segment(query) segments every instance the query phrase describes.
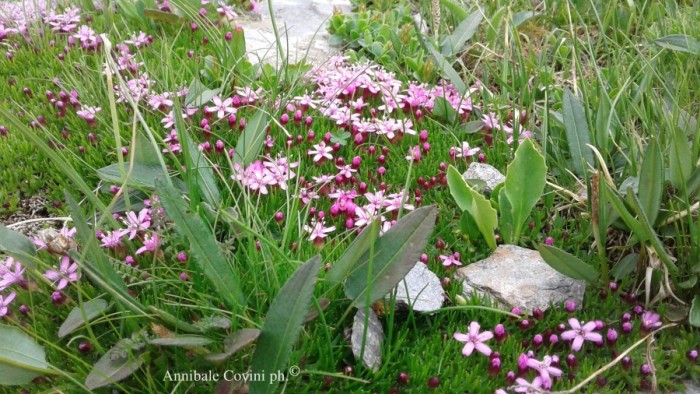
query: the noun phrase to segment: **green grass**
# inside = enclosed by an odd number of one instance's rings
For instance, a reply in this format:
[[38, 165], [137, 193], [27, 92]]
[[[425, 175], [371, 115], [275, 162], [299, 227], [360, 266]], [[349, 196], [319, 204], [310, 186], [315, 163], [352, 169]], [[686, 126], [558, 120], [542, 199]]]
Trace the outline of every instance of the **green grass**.
[[[675, 33], [700, 38], [699, 7], [688, 2], [589, 1], [543, 1], [537, 15], [515, 28], [511, 20], [517, 12], [531, 10], [530, 2], [481, 1], [485, 18], [464, 52], [452, 60], [468, 87], [479, 81], [484, 89], [477, 95], [481, 109], [504, 118], [516, 108], [529, 114], [524, 126], [533, 131], [548, 165], [548, 186], [521, 237], [521, 245], [530, 248], [552, 236], [559, 247], [594, 265], [601, 257], [594, 244], [590, 205], [574, 201], [570, 195], [590, 186], [590, 179], [574, 172], [562, 117], [563, 89], [573, 89], [585, 108], [590, 135], [616, 185], [639, 175], [647, 142], [655, 138], [663, 153], [665, 167], [672, 167], [675, 131], [688, 138], [692, 167], [697, 173], [700, 66], [697, 55], [664, 49], [652, 41]], [[0, 215], [16, 211], [20, 200], [40, 193], [57, 202], [49, 211], [67, 215], [63, 192], [80, 192], [58, 164], [68, 164], [91, 189], [102, 189], [97, 198], [107, 205], [113, 198], [95, 170], [118, 161], [118, 146], [129, 146], [134, 130], [146, 134], [146, 125], [162, 150], [165, 135], [158, 114], [142, 105], [139, 110], [144, 122], [137, 121], [133, 109], [121, 103], [115, 107], [118, 129], [115, 134], [106, 80], [101, 73], [105, 52], [73, 48], [59, 61], [66, 38], [31, 30], [31, 44], [13, 36], [7, 41], [19, 43], [11, 58], [0, 58], [0, 107], [18, 116], [25, 125], [41, 114], [47, 120], [46, 127], [31, 129], [42, 141], [58, 141], [60, 161], [52, 161], [5, 119], [9, 134], [0, 138]], [[342, 291], [327, 284], [321, 272], [314, 294], [332, 301], [317, 320], [306, 324], [288, 363], [301, 368], [301, 375], [285, 382], [287, 392], [386, 392], [397, 386], [401, 392], [426, 392], [428, 379], [436, 375], [441, 381], [439, 392], [491, 392], [507, 386], [505, 373], [517, 369], [517, 356], [531, 348], [523, 342], [571, 317], [558, 305], [525, 331], [504, 315], [478, 309], [450, 310], [428, 315], [389, 311], [382, 319], [385, 331], [382, 368], [374, 374], [354, 359], [343, 333], [353, 322], [346, 312], [350, 303]], [[220, 214], [207, 219], [227, 259], [236, 265], [247, 301], [245, 307], [231, 312], [200, 273], [186, 239], [176, 235], [170, 222], [161, 221], [162, 253], [137, 258], [136, 268], [123, 263], [141, 244], [127, 241], [124, 249], [109, 254], [109, 260], [141, 304], [155, 306], [190, 324], [219, 315], [231, 321], [231, 329], [206, 332], [217, 343], [209, 349], [219, 351], [228, 332], [243, 328], [261, 328], [272, 300], [300, 264], [319, 252], [325, 264], [336, 262], [355, 235], [338, 220], [330, 219], [339, 229], [318, 251], [301, 228], [310, 221], [310, 206], [299, 205], [297, 181], [286, 191], [276, 188], [263, 197], [230, 180], [232, 164], [225, 154], [209, 154], [222, 198], [220, 208], [231, 208], [239, 222], [232, 225]], [[314, 165], [306, 152], [312, 144], [305, 141], [285, 148], [286, 135], [306, 137], [307, 127], [290, 122], [283, 127], [274, 101], [286, 102], [312, 88], [289, 66], [279, 72], [266, 68], [256, 69], [258, 80], [252, 83], [246, 63], [228, 64], [229, 44], [222, 38], [229, 27], [201, 26], [195, 33], [187, 26], [152, 23], [115, 13], [92, 12], [91, 28], [108, 35], [113, 45], [142, 30], [156, 39], [136, 55], [159, 91], [174, 91], [199, 78], [208, 87], [232, 95], [233, 85], [263, 87], [263, 98], [257, 105], [275, 118], [270, 128], [276, 152], [301, 161], [296, 180], [335, 172], [334, 162]], [[454, 272], [439, 265], [436, 240], [444, 240], [449, 251], [459, 251], [465, 265], [489, 256], [485, 241], [461, 233], [460, 212], [445, 185], [424, 190], [418, 179], [440, 178], [440, 162], [451, 164], [449, 149], [465, 140], [481, 148], [488, 162], [504, 173], [514, 154], [500, 133], [488, 146], [482, 133], [467, 134], [427, 114], [415, 129], [427, 129], [432, 150], [410, 169], [404, 155], [419, 139], [410, 135], [394, 145], [379, 137], [358, 147], [350, 139], [340, 152], [348, 164], [356, 155], [363, 159], [357, 174], [372, 190], [385, 181], [389, 192], [420, 190], [422, 205], [437, 204], [439, 218], [427, 248], [430, 268], [442, 279]], [[59, 307], [51, 302], [52, 287], [42, 275], [59, 260], [42, 251], [36, 269], [28, 269], [29, 290], [17, 288], [18, 296], [3, 324], [17, 325], [46, 348], [48, 363], [61, 374], [26, 386], [30, 392], [48, 390], [79, 391], [94, 363], [116, 342], [138, 332], [163, 336], [163, 325], [115, 306], [88, 326], [59, 341], [55, 333], [72, 308], [90, 299], [110, 297], [84, 277], [65, 291], [68, 300]], [[622, 335], [619, 319], [633, 307], [617, 295], [628, 290], [637, 294], [640, 302], [658, 295], [661, 271], [652, 254], [623, 223], [611, 221], [606, 227], [605, 262], [612, 267], [630, 253], [640, 254], [637, 269], [619, 279], [620, 291], [605, 298], [599, 296], [608, 283], [589, 284], [579, 320], [599, 319], [620, 333], [616, 346], [597, 348], [588, 342], [577, 356], [580, 366], [574, 371], [562, 361], [571, 350], [561, 344], [536, 355], [558, 354], [565, 374], [553, 389], [566, 390], [581, 382], [641, 338], [638, 318], [633, 333]], [[698, 330], [683, 320], [632, 351], [633, 367], [628, 373], [617, 364], [602, 375], [608, 380], [603, 388], [587, 385], [586, 392], [629, 392], [640, 388], [639, 365], [653, 359], [656, 383], [661, 391], [680, 389], [682, 380], [700, 378], [700, 365], [687, 360], [685, 352], [698, 348]], [[147, 346], [144, 366], [115, 387], [128, 392], [212, 392], [215, 383], [177, 383], [162, 379], [166, 371], [247, 371], [255, 348], [247, 348], [219, 365], [203, 360], [203, 349]], [[441, 71], [420, 46], [405, 18], [384, 17], [382, 2], [357, 1], [374, 10], [374, 39], [393, 51], [382, 52], [351, 42], [354, 59], [372, 58], [403, 81], [436, 82]], [[664, 189], [661, 219], [685, 210], [692, 212], [667, 226], [658, 221], [654, 230], [680, 269], [672, 279], [675, 296], [688, 303], [698, 287], [682, 288], [679, 284], [697, 275], [700, 252], [697, 192], [681, 185]], [[463, 357], [452, 333], [465, 331], [472, 320], [487, 330], [502, 322], [510, 334], [503, 344], [489, 343], [501, 356], [503, 370], [495, 376], [488, 375], [488, 359], [479, 354]], [[44, 91], [77, 90], [84, 104], [103, 107], [92, 129], [71, 110], [59, 120]], [[210, 143], [221, 139], [228, 149], [235, 146], [240, 132], [223, 122], [212, 123]], [[344, 130], [311, 110], [317, 142], [328, 132], [339, 134]], [[379, 162], [367, 150], [369, 145], [387, 148], [384, 178], [375, 179]], [[448, 35], [459, 22], [444, 6], [438, 36]], [[188, 183], [195, 178], [177, 169], [186, 162], [181, 156], [163, 155], [165, 162]], [[186, 127], [196, 147], [206, 137], [198, 116]], [[667, 322], [678, 302], [668, 297], [653, 305]], [[429, 2], [404, 3], [408, 9], [419, 10], [433, 32]], [[397, 49], [386, 36], [387, 27], [401, 31], [402, 46]], [[655, 267], [650, 293], [645, 292], [645, 267]], [[445, 288], [450, 301], [462, 292], [455, 280]], [[104, 215], [95, 204], [82, 203], [88, 217]], [[236, 116], [250, 120], [256, 108], [241, 108]], [[331, 202], [324, 198], [313, 206], [328, 213]], [[86, 354], [78, 351], [78, 343], [88, 341], [94, 349]], [[189, 210], [206, 218], [204, 207], [193, 202]], [[396, 383], [399, 371], [411, 375], [407, 385]], [[182, 250], [191, 256], [185, 263], [175, 259]], [[463, 0], [462, 8], [472, 13], [477, 6]], [[462, 173], [469, 163], [460, 159], [455, 164]], [[17, 309], [21, 303], [31, 310], [25, 317]], [[425, 59], [414, 69], [406, 59]], [[273, 216], [283, 211], [285, 220], [278, 225]], [[352, 42], [352, 23], [343, 38]], [[197, 201], [196, 188], [190, 187], [192, 201]], [[481, 300], [469, 299], [467, 305], [481, 305]], [[336, 16], [333, 23], [343, 24], [344, 17]], [[185, 272], [192, 281], [178, 279]]]

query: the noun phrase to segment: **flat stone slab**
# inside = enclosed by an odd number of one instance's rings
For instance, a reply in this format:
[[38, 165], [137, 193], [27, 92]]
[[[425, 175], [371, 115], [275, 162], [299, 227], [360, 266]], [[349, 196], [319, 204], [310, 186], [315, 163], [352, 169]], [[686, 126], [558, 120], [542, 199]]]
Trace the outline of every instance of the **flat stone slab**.
[[561, 274], [549, 266], [541, 257], [539, 252], [514, 245], [501, 245], [488, 258], [462, 268], [455, 272], [455, 278], [463, 282], [463, 295], [470, 298], [473, 293], [483, 296], [487, 296], [507, 308], [517, 307], [529, 311], [536, 307], [544, 311], [552, 304], [562, 303], [570, 299], [581, 305], [585, 289], [585, 282], [572, 279]]
[[401, 282], [396, 286], [396, 303], [419, 312], [434, 312], [442, 307], [444, 300], [444, 292], [440, 280], [436, 274], [431, 271], [425, 264], [418, 261]]
[[[290, 63], [297, 63], [306, 57], [308, 63], [316, 65], [322, 64], [340, 49], [329, 46], [330, 35], [327, 30], [328, 22], [335, 11], [350, 12], [351, 4], [349, 0], [274, 0], [272, 8], [283, 49]], [[279, 57], [270, 13], [266, 0], [262, 4], [262, 10], [261, 21], [246, 21], [242, 23], [246, 40], [249, 60], [255, 62], [259, 61], [277, 66], [283, 62]]]
[[370, 307], [367, 329], [367, 334], [364, 349], [364, 354], [362, 354], [362, 345], [365, 328], [365, 317], [364, 308], [358, 309], [354, 317], [351, 336], [351, 343], [352, 351], [356, 358], [363, 356], [363, 362], [365, 366], [375, 371], [379, 370], [382, 361], [381, 356], [381, 347], [384, 337], [383, 328], [375, 312]]
[[505, 176], [501, 172], [491, 165], [477, 162], [472, 162], [466, 172], [464, 172], [462, 176], [465, 180], [474, 179], [480, 180], [486, 183], [489, 192], [495, 189], [501, 183], [505, 182]]

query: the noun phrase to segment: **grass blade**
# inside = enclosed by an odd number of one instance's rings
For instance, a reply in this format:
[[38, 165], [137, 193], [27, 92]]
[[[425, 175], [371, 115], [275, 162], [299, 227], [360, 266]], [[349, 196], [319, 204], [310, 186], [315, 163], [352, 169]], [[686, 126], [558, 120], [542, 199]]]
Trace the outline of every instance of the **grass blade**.
[[545, 261], [549, 265], [557, 271], [570, 278], [577, 280], [584, 280], [589, 282], [593, 282], [598, 279], [599, 273], [593, 267], [579, 259], [579, 258], [556, 247], [544, 244], [539, 244], [537, 248], [541, 256]]

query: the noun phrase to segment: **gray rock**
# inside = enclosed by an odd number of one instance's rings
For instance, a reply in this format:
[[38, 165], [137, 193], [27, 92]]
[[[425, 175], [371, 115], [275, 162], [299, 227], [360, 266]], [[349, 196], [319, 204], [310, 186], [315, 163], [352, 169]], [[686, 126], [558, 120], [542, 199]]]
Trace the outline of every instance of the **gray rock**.
[[466, 172], [462, 175], [465, 180], [474, 179], [480, 180], [486, 183], [489, 192], [495, 189], [497, 186], [505, 181], [505, 176], [495, 168], [487, 164], [476, 162], [472, 162]]
[[468, 298], [475, 292], [481, 296], [485, 295], [507, 308], [517, 307], [530, 311], [535, 307], [545, 310], [552, 304], [561, 303], [570, 299], [580, 306], [582, 302], [585, 289], [585, 282], [571, 279], [561, 274], [549, 266], [541, 257], [537, 251], [522, 248], [515, 245], [502, 245], [495, 250], [492, 255], [485, 259], [460, 269], [455, 274], [455, 278], [463, 281], [463, 294]]
[[[339, 49], [330, 47], [327, 24], [336, 9], [345, 12], [349, 12], [351, 7], [350, 0], [274, 0], [273, 5], [273, 12], [284, 51], [290, 63], [296, 63], [306, 58], [309, 63], [319, 65], [323, 63]], [[263, 2], [263, 10], [260, 20], [241, 21], [244, 29], [249, 59], [254, 62], [263, 62], [278, 66], [283, 62], [279, 57], [270, 13], [266, 2]]]
[[418, 261], [401, 282], [396, 286], [396, 303], [409, 307], [418, 312], [432, 312], [441, 308], [444, 301], [444, 292], [440, 280], [436, 274], [429, 270], [427, 266]]
[[[363, 362], [365, 366], [376, 372], [381, 366], [381, 347], [384, 337], [383, 328], [379, 320], [374, 311], [370, 307], [369, 312], [369, 317], [363, 357]], [[352, 351], [355, 357], [359, 358], [362, 352], [362, 346], [365, 324], [365, 316], [364, 309], [359, 309], [354, 317], [351, 338], [351, 343]]]

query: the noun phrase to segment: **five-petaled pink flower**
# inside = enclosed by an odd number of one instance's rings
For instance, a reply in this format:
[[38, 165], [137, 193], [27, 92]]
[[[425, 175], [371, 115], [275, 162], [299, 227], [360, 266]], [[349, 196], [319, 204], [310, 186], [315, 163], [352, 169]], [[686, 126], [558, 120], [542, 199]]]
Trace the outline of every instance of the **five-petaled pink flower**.
[[662, 325], [659, 314], [655, 313], [651, 311], [647, 311], [642, 315], [641, 322], [641, 330], [648, 331], [661, 327]]
[[333, 158], [332, 154], [333, 150], [332, 147], [326, 145], [324, 141], [322, 141], [318, 144], [314, 145], [314, 150], [310, 149], [306, 152], [310, 155], [313, 155], [313, 162], [319, 162], [325, 159], [332, 160]]
[[137, 255], [146, 252], [153, 252], [157, 249], [160, 244], [159, 236], [155, 233], [152, 233], [145, 236], [144, 239], [143, 246], [135, 252]]
[[126, 214], [126, 218], [125, 223], [127, 224], [127, 228], [124, 233], [129, 233], [129, 239], [132, 240], [138, 233], [138, 232], [147, 230], [151, 225], [149, 212], [149, 208], [143, 208], [137, 215], [135, 212], [131, 211]]
[[483, 343], [484, 342], [493, 338], [493, 333], [489, 331], [480, 332], [480, 325], [476, 322], [471, 322], [469, 326], [469, 330], [466, 334], [455, 332], [452, 337], [458, 341], [466, 343], [462, 350], [462, 354], [465, 356], [470, 356], [475, 349], [488, 357], [492, 352], [489, 346]]
[[222, 119], [229, 114], [235, 114], [237, 111], [233, 104], [233, 99], [229, 97], [223, 100], [218, 96], [214, 96], [212, 99], [214, 106], [206, 107], [206, 110], [211, 113], [216, 113], [218, 118]]
[[552, 381], [551, 376], [558, 377], [562, 375], [562, 371], [559, 369], [551, 366], [552, 362], [552, 357], [547, 355], [540, 361], [534, 358], [529, 358], [527, 361], [527, 366], [537, 371], [542, 381], [542, 386], [547, 389], [551, 388]]
[[514, 391], [519, 393], [534, 394], [542, 392], [544, 382], [540, 376], [537, 376], [531, 383], [526, 380], [522, 378], [516, 378], [516, 385], [513, 389]]
[[455, 266], [461, 266], [462, 264], [456, 257], [455, 255], [439, 255], [439, 257], [442, 261], [442, 265], [446, 267]]
[[593, 332], [596, 327], [595, 321], [590, 321], [582, 326], [578, 320], [574, 318], [570, 318], [568, 321], [572, 329], [564, 332], [561, 334], [561, 338], [565, 340], [573, 340], [572, 347], [573, 351], [580, 351], [585, 340], [597, 343], [601, 343], [603, 339], [601, 334]]
[[59, 291], [65, 288], [69, 283], [78, 281], [79, 276], [77, 263], [71, 261], [70, 257], [63, 255], [58, 271], [51, 270], [47, 270], [44, 276], [49, 280], [57, 283], [56, 290]]

